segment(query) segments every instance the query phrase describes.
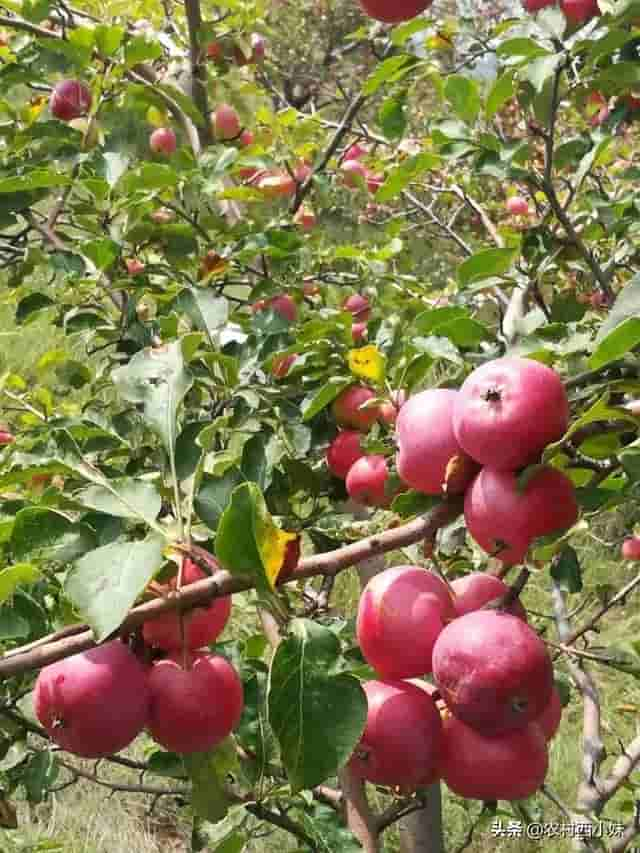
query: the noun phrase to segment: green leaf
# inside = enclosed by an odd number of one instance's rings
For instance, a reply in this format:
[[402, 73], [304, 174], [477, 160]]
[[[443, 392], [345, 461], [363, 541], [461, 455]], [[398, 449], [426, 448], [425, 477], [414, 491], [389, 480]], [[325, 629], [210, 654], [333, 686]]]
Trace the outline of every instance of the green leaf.
[[481, 101], [478, 88], [478, 84], [470, 78], [462, 75], [451, 75], [447, 80], [445, 87], [445, 95], [447, 99], [451, 104], [455, 113], [463, 120], [470, 123], [475, 120], [479, 112], [481, 105]]
[[[267, 697], [269, 721], [278, 741], [289, 781], [294, 791], [312, 788], [336, 773], [349, 759], [363, 732], [367, 714], [367, 699], [358, 681], [350, 675], [334, 674], [340, 659], [340, 643], [332, 631], [308, 619], [296, 619], [291, 623], [289, 636], [280, 642], [271, 662]], [[338, 727], [332, 723], [337, 720], [341, 721]]]
[[127, 365], [116, 369], [112, 375], [113, 382], [123, 398], [130, 402], [143, 405], [143, 416], [147, 424], [161, 439], [170, 455], [174, 450], [177, 431], [177, 414], [182, 400], [191, 387], [192, 381], [191, 375], [185, 370], [181, 344], [178, 340], [161, 347], [145, 349], [135, 354]]
[[414, 327], [419, 334], [429, 335], [439, 327], [459, 318], [468, 316], [468, 312], [463, 308], [451, 306], [427, 310], [419, 314], [414, 321]]
[[183, 311], [190, 317], [195, 326], [205, 332], [211, 339], [215, 332], [227, 323], [229, 312], [229, 304], [227, 299], [217, 296], [212, 292], [204, 289], [190, 288], [182, 291], [175, 302], [176, 309]]
[[148, 40], [145, 36], [139, 36], [133, 38], [128, 41], [125, 47], [125, 64], [128, 69], [132, 68], [136, 65], [146, 62], [150, 62], [159, 59], [163, 53], [161, 45], [157, 42]]
[[66, 594], [92, 629], [97, 641], [101, 642], [119, 627], [136, 600], [163, 564], [163, 549], [167, 541], [153, 532], [143, 541], [110, 544], [89, 552], [77, 562], [67, 576], [64, 587]]
[[55, 304], [54, 300], [42, 293], [34, 292], [20, 300], [16, 308], [15, 319], [18, 324], [23, 324], [35, 318], [38, 313], [49, 308]]
[[595, 77], [592, 82], [593, 91], [601, 91], [605, 94], [611, 94], [637, 88], [640, 83], [640, 65], [636, 62], [617, 62], [607, 68]]
[[0, 640], [3, 641], [28, 638], [31, 632], [31, 628], [28, 619], [6, 605], [0, 606]]
[[496, 276], [504, 275], [511, 267], [518, 253], [518, 249], [510, 248], [492, 248], [479, 251], [463, 262], [458, 269], [458, 277], [461, 287], [466, 286], [474, 282]]
[[114, 241], [107, 238], [103, 238], [83, 244], [82, 249], [82, 253], [92, 261], [98, 269], [103, 271], [112, 266], [119, 256], [120, 252], [120, 246]]
[[55, 756], [50, 750], [44, 749], [35, 754], [22, 770], [21, 781], [25, 788], [27, 800], [32, 803], [41, 803], [45, 798], [49, 788], [53, 786], [58, 776], [59, 766]]
[[570, 545], [565, 545], [556, 557], [552, 560], [551, 569], [551, 574], [553, 578], [559, 585], [561, 589], [569, 593], [578, 593], [583, 589], [581, 573], [581, 568], [576, 551]]
[[4, 194], [15, 193], [39, 189], [46, 189], [65, 186], [70, 182], [68, 176], [43, 169], [37, 169], [26, 174], [8, 178], [0, 179], [0, 194]]
[[436, 327], [435, 334], [450, 339], [457, 347], [464, 348], [473, 348], [479, 345], [483, 341], [491, 338], [491, 336], [487, 328], [480, 323], [468, 317], [460, 317]]
[[559, 55], [539, 57], [527, 63], [521, 74], [522, 78], [528, 80], [533, 86], [536, 92], [540, 93], [548, 80], [555, 72], [561, 60]]
[[41, 507], [28, 507], [17, 512], [11, 536], [11, 548], [14, 558], [20, 561], [43, 559], [52, 562], [66, 563], [73, 560], [95, 547], [95, 537], [91, 529], [80, 523], [71, 520], [60, 512]]
[[12, 596], [15, 590], [22, 585], [30, 585], [36, 583], [42, 575], [36, 566], [29, 563], [17, 563], [0, 571], [0, 604], [3, 603]]
[[549, 51], [538, 44], [533, 39], [518, 37], [516, 38], [508, 39], [497, 47], [496, 52], [497, 56], [502, 57], [520, 57], [530, 59], [551, 55]]
[[488, 120], [492, 118], [502, 107], [506, 103], [515, 95], [516, 88], [515, 81], [515, 70], [508, 70], [501, 75], [495, 82], [492, 87], [487, 98], [485, 109], [485, 115]]
[[378, 121], [385, 137], [392, 140], [401, 138], [407, 126], [406, 103], [406, 92], [401, 96], [391, 97], [386, 99], [382, 104], [378, 113]]
[[225, 780], [228, 774], [236, 772], [238, 763], [233, 742], [227, 739], [213, 750], [203, 753], [194, 753], [183, 756], [185, 767], [192, 783], [191, 806], [200, 817], [215, 823], [224, 818], [232, 802], [225, 789]]
[[268, 586], [272, 587], [276, 576], [269, 576], [268, 565], [269, 552], [273, 532], [278, 530], [273, 523], [261, 491], [255, 483], [243, 483], [234, 489], [230, 502], [224, 511], [218, 525], [216, 540], [216, 555], [226, 569], [230, 572], [252, 577], [259, 588], [264, 590]]
[[426, 172], [439, 166], [443, 159], [437, 155], [427, 152], [408, 158], [397, 167], [389, 172], [384, 182], [375, 195], [376, 201], [384, 202], [389, 200], [401, 193], [411, 182]]
[[120, 46], [124, 37], [125, 29], [120, 26], [116, 26], [98, 25], [95, 29], [95, 42], [101, 54], [106, 57], [112, 56]]
[[194, 500], [194, 507], [196, 512], [209, 528], [215, 531], [222, 515], [230, 501], [234, 489], [245, 480], [240, 472], [236, 467], [228, 469], [221, 477], [216, 477], [209, 474], [204, 474], [200, 488]]
[[152, 525], [161, 510], [161, 497], [155, 485], [146, 481], [126, 478], [110, 480], [108, 486], [93, 485], [74, 495], [75, 499], [84, 506], [112, 516], [135, 519], [143, 519]]
[[368, 96], [373, 94], [386, 82], [397, 78], [398, 74], [401, 76], [409, 71], [408, 64], [413, 64], [415, 60], [411, 57], [405, 54], [389, 57], [377, 66], [375, 71], [369, 77], [362, 88], [363, 95]]
[[441, 500], [440, 496], [427, 495], [421, 492], [414, 490], [409, 490], [397, 496], [393, 501], [391, 507], [391, 511], [405, 518], [421, 514], [430, 510]]
[[308, 421], [316, 415], [332, 402], [344, 389], [353, 383], [352, 379], [335, 378], [330, 380], [319, 390], [309, 395], [302, 401], [301, 408], [302, 416], [303, 421]]
[[599, 344], [589, 360], [589, 367], [595, 369], [620, 358], [640, 344], [640, 317], [631, 317], [625, 319], [610, 332]]
[[637, 337], [640, 333], [639, 323], [640, 309], [640, 274], [636, 274], [625, 286], [618, 296], [607, 317], [601, 326], [596, 337], [596, 348], [590, 360], [590, 366], [596, 368], [623, 355], [635, 346], [638, 342]]

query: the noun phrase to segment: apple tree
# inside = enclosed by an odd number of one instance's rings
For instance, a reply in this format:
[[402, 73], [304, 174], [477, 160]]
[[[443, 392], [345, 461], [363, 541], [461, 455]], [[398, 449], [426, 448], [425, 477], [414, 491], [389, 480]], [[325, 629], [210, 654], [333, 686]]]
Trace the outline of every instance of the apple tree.
[[[640, 402], [637, 160], [640, 107], [640, 4], [629, 0], [526, 0], [521, 4], [370, 0], [346, 8], [330, 0], [183, 2], [76, 7], [59, 0], [3, 3], [1, 44], [0, 293], [12, 319], [0, 349], [0, 676], [0, 823], [19, 833], [15, 801], [39, 802], [80, 779], [150, 799], [176, 798], [193, 824], [192, 850], [250, 851], [268, 828], [306, 852], [464, 849], [493, 822], [518, 820], [524, 830], [562, 820], [562, 844], [580, 850], [624, 851], [640, 832], [634, 771], [640, 760], [640, 737], [606, 712], [615, 673], [639, 677], [640, 647], [632, 637], [607, 648], [598, 643], [636, 591]], [[549, 753], [569, 714], [582, 716], [581, 767], [567, 801], [548, 782]], [[620, 574], [592, 594], [582, 577], [596, 541], [620, 554]], [[453, 839], [440, 813], [443, 792], [472, 815], [466, 839]], [[34, 329], [43, 335], [39, 351], [15, 356]], [[136, 775], [123, 787], [109, 772], [123, 767]]]

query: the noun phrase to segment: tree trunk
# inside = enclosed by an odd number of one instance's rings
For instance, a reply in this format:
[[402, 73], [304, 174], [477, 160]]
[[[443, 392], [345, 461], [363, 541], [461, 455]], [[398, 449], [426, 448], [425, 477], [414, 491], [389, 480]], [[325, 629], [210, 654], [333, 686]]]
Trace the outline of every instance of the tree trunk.
[[427, 789], [425, 807], [402, 818], [399, 822], [400, 846], [400, 853], [444, 853], [444, 846], [442, 828], [442, 809], [440, 783], [435, 783]]

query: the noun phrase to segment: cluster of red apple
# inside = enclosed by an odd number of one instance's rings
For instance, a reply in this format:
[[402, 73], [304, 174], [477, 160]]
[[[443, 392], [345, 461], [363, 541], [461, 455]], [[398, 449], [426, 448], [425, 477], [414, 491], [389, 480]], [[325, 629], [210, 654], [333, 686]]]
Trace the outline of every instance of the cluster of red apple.
[[[413, 789], [443, 779], [452, 791], [463, 797], [484, 800], [517, 800], [532, 795], [545, 780], [548, 763], [547, 744], [558, 728], [562, 711], [560, 697], [554, 684], [552, 664], [542, 639], [527, 624], [526, 612], [517, 599], [499, 610], [500, 599], [507, 602], [508, 587], [498, 577], [476, 572], [448, 584], [433, 573], [417, 566], [401, 566], [388, 569], [371, 579], [363, 591], [357, 617], [357, 638], [365, 658], [380, 677], [363, 684], [369, 706], [364, 732], [349, 764], [355, 775], [374, 783]], [[433, 685], [420, 679], [433, 672]]]
[[[216, 598], [208, 606], [195, 608], [184, 614], [182, 628], [177, 610], [169, 611], [144, 623], [142, 634], [147, 648], [162, 651], [167, 655], [150, 664], [143, 663], [125, 643], [115, 640], [85, 652], [74, 655], [43, 668], [38, 675], [34, 692], [34, 712], [52, 740], [64, 749], [81, 757], [99, 758], [125, 749], [145, 727], [157, 743], [168, 750], [181, 754], [209, 750], [224, 739], [238, 724], [243, 708], [243, 688], [239, 677], [231, 663], [221, 656], [209, 653], [204, 647], [216, 640], [228, 621], [231, 610], [231, 597]], [[205, 573], [189, 559], [184, 559], [182, 573], [184, 586], [205, 578]], [[175, 590], [178, 581], [174, 578], [166, 585], [154, 587], [157, 594], [166, 595]]]
[[362, 162], [362, 158], [369, 153], [367, 148], [357, 143], [355, 143], [348, 148], [343, 157], [340, 169], [344, 185], [350, 188], [356, 188], [364, 184], [371, 194], [375, 194], [383, 182], [385, 176], [373, 172]]
[[[597, 0], [560, 0], [559, 6], [568, 21], [573, 24], [581, 24], [601, 14]], [[557, 0], [522, 0], [523, 8], [528, 12], [533, 14], [544, 8], [557, 5]]]
[[386, 459], [380, 455], [364, 455], [360, 438], [379, 418], [391, 424], [396, 419], [397, 473], [404, 484], [426, 494], [465, 493], [464, 512], [468, 532], [485, 551], [509, 566], [521, 562], [534, 540], [568, 528], [577, 521], [578, 509], [573, 483], [563, 472], [548, 466], [531, 467], [522, 478], [518, 471], [538, 461], [543, 448], [563, 435], [568, 425], [569, 408], [564, 386], [556, 372], [533, 359], [501, 358], [479, 367], [468, 376], [460, 390], [431, 389], [417, 393], [407, 400], [398, 399], [382, 407], [373, 403], [376, 393], [363, 385], [351, 385], [334, 400], [333, 415], [342, 428], [327, 449], [327, 463], [333, 475], [345, 479], [347, 491], [354, 500], [373, 506], [388, 506], [391, 499], [387, 485], [389, 471]]
[[[393, 24], [410, 20], [423, 12], [432, 5], [433, 0], [400, 0], [400, 2], [391, 2], [391, 0], [360, 0], [363, 11], [370, 17], [382, 22]], [[573, 24], [581, 24], [601, 14], [597, 0], [560, 0], [560, 8], [569, 22]], [[534, 13], [546, 7], [556, 5], [557, 0], [522, 0], [524, 9], [530, 13]]]

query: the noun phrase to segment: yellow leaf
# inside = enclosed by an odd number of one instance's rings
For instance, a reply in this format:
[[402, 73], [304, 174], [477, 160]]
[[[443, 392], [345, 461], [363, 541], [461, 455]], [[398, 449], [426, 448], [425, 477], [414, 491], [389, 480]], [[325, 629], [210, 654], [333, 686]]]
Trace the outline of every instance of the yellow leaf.
[[297, 538], [297, 534], [282, 530], [270, 521], [266, 523], [264, 522], [260, 525], [259, 534], [256, 539], [260, 556], [265, 570], [265, 574], [272, 589], [275, 589], [277, 579], [284, 562], [287, 546], [289, 542]]
[[375, 345], [369, 345], [361, 348], [350, 350], [348, 354], [348, 361], [349, 367], [353, 375], [357, 377], [367, 379], [376, 383], [380, 383], [384, 379], [385, 371], [385, 358], [378, 350]]

